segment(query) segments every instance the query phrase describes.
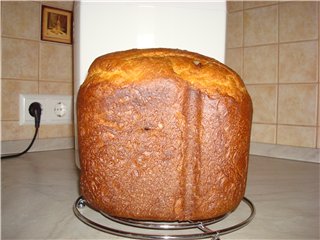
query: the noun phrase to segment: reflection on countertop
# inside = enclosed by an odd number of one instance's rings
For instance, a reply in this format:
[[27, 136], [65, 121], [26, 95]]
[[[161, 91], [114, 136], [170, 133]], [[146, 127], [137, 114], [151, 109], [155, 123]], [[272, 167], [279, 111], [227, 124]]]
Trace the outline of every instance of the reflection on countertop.
[[[1, 161], [2, 169], [2, 239], [123, 239], [123, 238], [98, 231], [86, 225], [78, 220], [73, 213], [72, 208], [73, 204], [79, 195], [79, 172], [74, 163], [74, 150], [62, 150], [33, 153], [29, 153], [18, 158]], [[254, 203], [257, 210], [257, 214], [251, 223], [242, 229], [227, 235], [221, 236], [221, 240], [228, 239], [319, 239], [319, 170], [320, 164], [301, 162], [257, 156], [250, 156], [249, 172], [246, 196]]]

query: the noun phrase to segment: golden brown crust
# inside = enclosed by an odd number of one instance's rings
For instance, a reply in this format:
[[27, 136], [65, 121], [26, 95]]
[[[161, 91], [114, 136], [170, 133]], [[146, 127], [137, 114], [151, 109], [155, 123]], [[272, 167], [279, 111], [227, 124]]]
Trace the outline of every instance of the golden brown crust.
[[226, 94], [235, 98], [240, 99], [243, 95], [247, 94], [245, 87], [240, 77], [232, 70], [225, 65], [211, 58], [195, 53], [176, 49], [176, 50], [160, 48], [155, 49], [135, 49], [127, 51], [118, 52], [107, 54], [96, 59], [91, 66], [85, 84], [96, 83], [100, 81], [108, 82], [108, 84], [118, 87], [123, 87], [123, 86], [148, 79], [163, 78], [167, 76], [184, 80], [191, 86], [209, 95], [215, 94], [217, 91], [221, 94]]
[[244, 196], [247, 174], [252, 107], [251, 100], [240, 77], [226, 66], [213, 59], [198, 54], [185, 51], [168, 49], [155, 49], [141, 50], [135, 49], [127, 51], [108, 54], [96, 59], [90, 68], [87, 79], [80, 89], [78, 96], [78, 124], [81, 171], [80, 187], [82, 194], [93, 207], [112, 215], [119, 217], [147, 220], [178, 221], [207, 219], [217, 217], [235, 209]]

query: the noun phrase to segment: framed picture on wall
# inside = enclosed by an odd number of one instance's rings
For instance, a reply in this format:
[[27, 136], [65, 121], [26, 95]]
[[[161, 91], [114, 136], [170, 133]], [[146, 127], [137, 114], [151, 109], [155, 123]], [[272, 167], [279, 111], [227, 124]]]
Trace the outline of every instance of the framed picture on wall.
[[63, 43], [72, 44], [72, 12], [70, 11], [42, 5], [41, 32], [41, 40]]

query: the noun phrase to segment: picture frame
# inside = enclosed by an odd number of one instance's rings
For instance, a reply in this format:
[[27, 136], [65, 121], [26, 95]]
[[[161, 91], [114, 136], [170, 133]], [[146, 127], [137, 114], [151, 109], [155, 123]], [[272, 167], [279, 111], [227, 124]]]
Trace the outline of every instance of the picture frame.
[[41, 40], [48, 41], [63, 43], [68, 44], [72, 44], [73, 33], [72, 28], [73, 30], [72, 19], [72, 12], [67, 10], [55, 8], [53, 7], [42, 5], [41, 24]]

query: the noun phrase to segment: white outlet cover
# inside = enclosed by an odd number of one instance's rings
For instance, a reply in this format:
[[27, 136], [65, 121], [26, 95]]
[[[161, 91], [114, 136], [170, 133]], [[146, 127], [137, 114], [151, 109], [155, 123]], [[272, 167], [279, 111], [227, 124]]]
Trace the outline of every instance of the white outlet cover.
[[[34, 124], [34, 118], [29, 113], [29, 107], [31, 103], [36, 102], [40, 102], [42, 110], [41, 117], [40, 126], [43, 125], [69, 124], [71, 124], [73, 119], [73, 107], [72, 96], [60, 95], [38, 95], [20, 94], [20, 101], [19, 108], [20, 114], [19, 121], [20, 125], [30, 125]], [[56, 114], [55, 108], [58, 103], [62, 103], [65, 107], [65, 112], [62, 117], [61, 114]]]

